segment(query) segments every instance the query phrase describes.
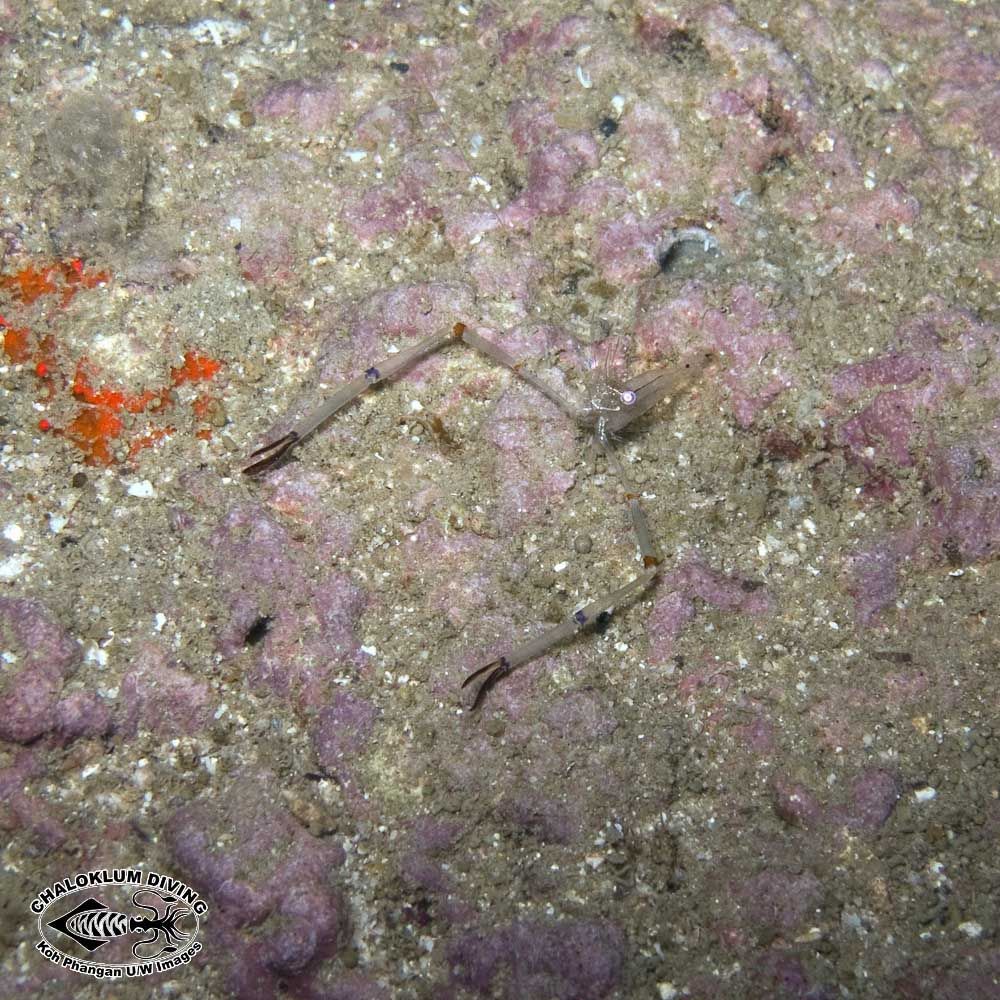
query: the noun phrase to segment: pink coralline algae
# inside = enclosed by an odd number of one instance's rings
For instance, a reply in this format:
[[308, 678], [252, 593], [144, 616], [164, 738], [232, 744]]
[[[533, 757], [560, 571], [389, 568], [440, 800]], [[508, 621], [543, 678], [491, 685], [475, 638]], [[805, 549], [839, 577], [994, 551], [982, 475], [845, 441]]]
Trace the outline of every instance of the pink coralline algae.
[[448, 946], [448, 959], [456, 983], [481, 995], [497, 996], [495, 981], [502, 975], [505, 983], [500, 994], [507, 1000], [599, 1000], [610, 995], [618, 983], [624, 960], [624, 938], [616, 926], [603, 923], [569, 921], [545, 923], [524, 921], [497, 930], [464, 934]]
[[901, 792], [899, 777], [883, 769], [871, 768], [858, 775], [848, 789], [846, 797], [825, 805], [817, 793], [783, 775], [777, 775], [772, 782], [774, 812], [788, 824], [811, 829], [826, 827], [836, 830], [845, 829], [859, 833], [873, 833], [883, 826], [895, 808]]
[[47, 850], [53, 850], [65, 842], [69, 835], [62, 822], [40, 796], [30, 794], [26, 788], [30, 781], [44, 777], [46, 773], [45, 765], [32, 748], [19, 751], [10, 767], [0, 768], [0, 829], [10, 833], [23, 829], [34, 845], [39, 845]]
[[939, 961], [931, 959], [916, 963], [917, 968], [909, 968], [894, 985], [894, 996], [900, 1000], [926, 1000], [930, 997], [940, 1000], [969, 1000], [980, 997], [989, 997], [995, 993], [1000, 976], [1000, 949], [994, 947], [982, 950], [967, 949], [960, 962], [949, 968], [942, 968]]
[[383, 986], [360, 973], [348, 972], [337, 975], [336, 982], [331, 985], [322, 987], [322, 1000], [391, 1000], [391, 993]]
[[328, 562], [333, 559], [346, 556], [353, 551], [356, 531], [354, 519], [330, 506], [328, 499], [333, 487], [329, 476], [318, 470], [292, 466], [277, 470], [268, 483], [273, 490], [267, 499], [268, 507], [296, 525], [309, 526], [316, 540], [316, 554], [320, 562]]
[[56, 706], [56, 731], [61, 741], [67, 744], [77, 739], [104, 736], [112, 727], [112, 713], [107, 703], [98, 695], [89, 691], [76, 691], [63, 698]]
[[355, 202], [346, 206], [342, 213], [344, 221], [364, 248], [373, 246], [380, 237], [398, 234], [417, 221], [434, 219], [441, 214], [438, 206], [427, 199], [425, 192], [431, 188], [435, 177], [435, 169], [428, 163], [414, 162], [407, 165], [393, 183], [369, 190]]
[[[856, 459], [867, 465], [906, 466], [913, 464], [912, 445], [923, 416], [938, 412], [950, 396], [974, 384], [976, 376], [975, 354], [997, 343], [998, 332], [959, 313], [942, 313], [904, 323], [897, 333], [897, 349], [891, 353], [841, 369], [832, 379], [833, 392], [843, 401], [852, 401], [875, 389], [875, 395], [858, 414], [841, 424], [840, 438]], [[995, 395], [1000, 386], [987, 387]]]
[[497, 814], [502, 823], [534, 838], [543, 843], [568, 844], [578, 839], [582, 829], [581, 819], [573, 801], [561, 802], [543, 794], [526, 790], [509, 795], [498, 805]]
[[256, 992], [235, 991], [242, 997], [273, 996], [277, 978], [303, 975], [316, 963], [335, 954], [345, 942], [346, 908], [336, 883], [335, 871], [345, 860], [342, 849], [309, 835], [280, 805], [281, 797], [274, 777], [266, 773], [243, 773], [236, 775], [222, 795], [200, 799], [176, 811], [166, 824], [166, 839], [172, 859], [182, 873], [214, 906], [209, 933], [232, 958], [231, 976], [238, 981], [258, 980]]
[[548, 400], [539, 401], [533, 390], [519, 388], [502, 396], [487, 432], [497, 454], [497, 480], [500, 485], [497, 515], [497, 522], [502, 531], [515, 531], [532, 522], [538, 522], [575, 482], [575, 474], [552, 466], [552, 456], [571, 454], [575, 446], [575, 435], [568, 423]]
[[904, 471], [915, 467], [930, 487], [911, 516], [910, 524], [852, 554], [847, 560], [859, 621], [869, 625], [897, 595], [899, 574], [903, 565], [948, 562], [959, 565], [991, 558], [1000, 546], [1000, 450], [996, 443], [1000, 423], [994, 421], [956, 436], [929, 422], [964, 399], [1000, 399], [1000, 380], [985, 369], [1000, 347], [1000, 330], [958, 310], [933, 312], [902, 324], [889, 353], [849, 366], [832, 376], [832, 388], [841, 407], [862, 402], [861, 409], [839, 422], [835, 436], [852, 460], [869, 475], [864, 492], [875, 501], [893, 496]]
[[214, 563], [219, 579], [249, 589], [280, 587], [289, 588], [300, 582], [302, 575], [293, 554], [296, 550], [290, 531], [277, 519], [258, 506], [246, 504], [235, 507], [225, 514], [210, 541], [210, 548], [214, 556]]
[[941, 498], [933, 506], [933, 528], [930, 536], [939, 544], [943, 555], [953, 563], [971, 563], [992, 558], [1000, 551], [1000, 427], [1000, 420], [995, 420], [984, 428], [983, 433], [972, 435], [962, 443], [943, 448], [933, 457], [930, 480]]
[[273, 86], [254, 104], [254, 111], [260, 118], [286, 120], [297, 129], [306, 132], [319, 131], [333, 124], [344, 103], [345, 98], [335, 80], [315, 78], [287, 80]]
[[858, 775], [848, 788], [848, 802], [834, 812], [835, 819], [852, 831], [871, 832], [880, 829], [892, 814], [901, 795], [899, 776], [883, 769], [871, 768]]
[[773, 998], [777, 1000], [835, 1000], [840, 994], [839, 989], [817, 983], [815, 977], [809, 973], [801, 959], [789, 951], [769, 949], [757, 955], [751, 960], [748, 974], [750, 995]]
[[943, 53], [932, 72], [939, 82], [930, 99], [930, 106], [944, 113], [944, 129], [958, 140], [968, 137], [992, 152], [993, 156], [1000, 156], [1000, 59], [993, 53], [983, 52], [966, 41]]
[[635, 331], [641, 353], [652, 360], [702, 349], [720, 353], [721, 379], [728, 390], [733, 413], [740, 426], [749, 427], [758, 414], [794, 382], [789, 368], [794, 352], [793, 342], [776, 311], [761, 301], [759, 292], [747, 285], [736, 286], [731, 292], [730, 307], [726, 310], [710, 306], [700, 285], [691, 281], [666, 305], [641, 318]]
[[453, 847], [461, 832], [457, 824], [440, 821], [426, 815], [413, 821], [408, 834], [409, 849], [405, 855], [402, 864], [403, 877], [412, 885], [443, 895], [452, 891], [454, 881], [443, 869], [437, 858], [446, 854]]
[[666, 574], [658, 587], [658, 595], [649, 618], [648, 629], [651, 639], [651, 660], [655, 663], [664, 663], [672, 656], [675, 641], [682, 630], [696, 615], [695, 599], [730, 612], [755, 616], [765, 615], [771, 607], [771, 601], [766, 591], [752, 582], [726, 576], [710, 569], [696, 559], [691, 559], [672, 572]]
[[[237, 505], [224, 516], [209, 542], [219, 587], [230, 603], [230, 617], [217, 636], [219, 652], [228, 659], [250, 648], [253, 659], [246, 672], [252, 685], [302, 708], [324, 704], [333, 679], [341, 670], [356, 672], [362, 661], [355, 625], [369, 598], [347, 573], [333, 571], [311, 583], [305, 569], [315, 562], [315, 550], [293, 536], [291, 530], [261, 505]], [[310, 493], [292, 474], [278, 478], [278, 499], [271, 501], [275, 507], [293, 506], [293, 514], [320, 530], [321, 547], [345, 555], [352, 547], [353, 526], [342, 518], [322, 516], [310, 508]], [[250, 641], [255, 624], [262, 618], [268, 619], [259, 636]]]
[[253, 284], [268, 287], [282, 287], [299, 280], [297, 253], [301, 240], [322, 227], [322, 221], [309, 207], [295, 199], [298, 190], [314, 178], [314, 167], [299, 156], [289, 155], [282, 159], [281, 170], [273, 171], [266, 180], [248, 178], [244, 186], [235, 197], [235, 208], [239, 213], [241, 238], [236, 247], [242, 277]]
[[429, 926], [435, 919], [452, 926], [467, 926], [475, 919], [477, 908], [459, 896], [450, 860], [455, 854], [463, 829], [456, 823], [423, 815], [412, 821], [406, 840], [406, 847], [400, 861], [401, 874], [406, 884], [413, 889], [416, 898], [407, 908], [408, 914], [417, 926]]
[[683, 178], [691, 176], [690, 164], [685, 161], [680, 151], [680, 130], [675, 116], [658, 102], [640, 102], [630, 109], [623, 121], [622, 131], [629, 143], [630, 151], [638, 173], [637, 180], [643, 188], [676, 190], [675, 185], [683, 182]]
[[715, 126], [721, 133], [724, 152], [712, 175], [713, 186], [721, 191], [729, 189], [737, 181], [763, 172], [782, 157], [789, 157], [801, 151], [801, 125], [799, 113], [802, 102], [783, 93], [783, 88], [776, 88], [768, 76], [755, 76], [740, 90], [716, 90], [707, 97], [704, 108]]
[[612, 716], [607, 714], [601, 701], [595, 693], [588, 691], [573, 691], [554, 701], [545, 711], [545, 722], [554, 737], [575, 741], [584, 740], [596, 742], [610, 736], [618, 728], [618, 721]]
[[571, 202], [573, 190], [572, 181], [585, 168], [598, 166], [598, 146], [589, 135], [570, 133], [548, 143], [529, 156], [527, 185], [521, 195], [501, 212], [501, 220], [513, 227], [527, 229], [539, 217], [564, 213]]
[[427, 588], [426, 600], [430, 609], [455, 628], [464, 628], [480, 619], [485, 608], [489, 606], [495, 581], [483, 568], [497, 557], [497, 544], [470, 531], [447, 531], [434, 519], [428, 518], [401, 543], [408, 567], [404, 577], [406, 583], [422, 578], [421, 566], [435, 568], [435, 583]]
[[[527, 315], [537, 284], [544, 276], [546, 270], [543, 261], [537, 256], [525, 250], [508, 250], [500, 253], [493, 245], [489, 244], [469, 262], [469, 271], [475, 282], [479, 295], [491, 297], [503, 302], [511, 312], [512, 319], [522, 319]], [[495, 332], [490, 339], [497, 339]]]
[[360, 754], [370, 738], [378, 712], [373, 705], [348, 691], [340, 690], [333, 696], [329, 705], [320, 712], [312, 729], [313, 745], [317, 760], [325, 771], [338, 777], [342, 781], [347, 779], [350, 762]]
[[261, 645], [260, 653], [249, 672], [250, 682], [302, 708], [324, 704], [334, 676], [342, 670], [355, 671], [362, 661], [355, 629], [356, 622], [367, 601], [365, 593], [353, 584], [347, 574], [332, 573], [312, 589], [307, 608], [296, 602], [271, 600], [271, 605], [276, 613], [271, 627]]
[[[815, 106], [810, 78], [775, 40], [741, 23], [733, 8], [723, 4], [692, 5], [672, 18], [651, 10], [640, 15], [640, 35], [654, 51], [669, 46], [671, 38], [697, 39], [702, 58], [729, 67], [740, 85], [711, 88], [703, 97], [701, 110], [720, 152], [707, 164], [678, 163], [665, 176], [657, 171], [660, 163], [674, 164], [680, 148], [678, 131], [665, 104], [646, 102], [631, 128], [643, 138], [631, 152], [647, 165], [643, 187], [665, 187], [675, 196], [684, 192], [685, 179], [710, 175], [712, 189], [719, 197], [719, 214], [730, 215], [726, 204], [733, 195], [752, 186], [752, 179], [790, 159], [807, 163], [828, 181], [829, 194], [787, 199], [778, 194], [773, 200], [774, 209], [822, 225], [824, 216], [840, 199], [859, 197], [864, 194], [857, 157], [846, 138], [821, 118]], [[644, 118], [656, 123], [655, 127], [642, 128]]]
[[409, 99], [381, 103], [360, 115], [354, 130], [354, 138], [359, 146], [367, 150], [376, 150], [381, 143], [391, 142], [403, 146], [410, 145], [418, 139], [418, 132], [415, 126], [417, 110], [413, 101]]
[[849, 574], [848, 591], [854, 599], [857, 621], [863, 625], [869, 625], [877, 619], [879, 613], [898, 596], [900, 573], [916, 552], [920, 533], [918, 529], [894, 534], [848, 557], [845, 564]]
[[818, 234], [821, 240], [831, 245], [844, 248], [860, 256], [867, 256], [886, 251], [888, 245], [886, 233], [901, 225], [911, 225], [917, 220], [920, 210], [919, 202], [897, 182], [876, 191], [858, 194], [847, 203], [832, 204], [826, 211], [823, 220], [818, 227]]
[[128, 737], [133, 737], [142, 728], [161, 738], [195, 734], [205, 728], [211, 720], [217, 702], [207, 683], [202, 679], [173, 663], [165, 650], [150, 645], [140, 651], [122, 680], [120, 690], [119, 715], [115, 729]]
[[665, 237], [677, 220], [674, 213], [661, 213], [643, 220], [631, 212], [623, 212], [620, 217], [607, 223], [600, 228], [597, 236], [596, 261], [604, 277], [609, 281], [632, 283], [656, 273], [659, 263], [658, 256]]
[[3, 686], [0, 692], [0, 739], [20, 743], [28, 743], [57, 726], [58, 720], [56, 709], [64, 681], [78, 666], [81, 656], [79, 644], [58, 624], [41, 602], [29, 599], [0, 598], [0, 639], [10, 660], [3, 672]]
[[812, 872], [795, 872], [774, 868], [769, 868], [745, 881], [731, 886], [731, 891], [740, 900], [746, 914], [748, 924], [765, 932], [786, 934], [796, 931], [806, 920], [812, 920], [823, 896], [821, 884]]

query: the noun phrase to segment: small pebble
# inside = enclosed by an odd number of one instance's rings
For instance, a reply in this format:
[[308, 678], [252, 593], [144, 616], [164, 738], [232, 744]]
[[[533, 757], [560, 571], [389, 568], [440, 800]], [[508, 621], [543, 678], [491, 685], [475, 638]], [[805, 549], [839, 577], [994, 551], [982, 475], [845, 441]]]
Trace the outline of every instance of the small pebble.
[[149, 479], [131, 483], [127, 488], [127, 492], [129, 496], [141, 498], [156, 498], [156, 491]]

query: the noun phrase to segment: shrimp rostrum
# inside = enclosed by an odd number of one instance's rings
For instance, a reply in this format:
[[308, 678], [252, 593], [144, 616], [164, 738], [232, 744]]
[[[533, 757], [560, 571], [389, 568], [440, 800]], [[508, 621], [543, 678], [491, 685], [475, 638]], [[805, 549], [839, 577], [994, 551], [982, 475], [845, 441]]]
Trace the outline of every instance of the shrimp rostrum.
[[616, 450], [617, 437], [637, 419], [662, 401], [673, 401], [691, 386], [711, 359], [708, 354], [698, 354], [621, 381], [611, 377], [610, 366], [582, 404], [555, 390], [497, 343], [481, 335], [461, 321], [451, 328], [434, 333], [387, 359], [369, 367], [363, 374], [339, 386], [325, 401], [302, 417], [288, 432], [252, 452], [243, 473], [256, 477], [276, 467], [299, 445], [341, 410], [367, 391], [399, 375], [415, 363], [451, 343], [460, 342], [510, 370], [552, 402], [594, 440], [595, 445], [605, 455], [608, 467], [621, 482], [642, 568], [632, 579], [572, 612], [563, 622], [506, 652], [468, 675], [461, 686], [473, 688], [472, 708], [478, 708], [487, 692], [503, 677], [585, 629], [606, 623], [613, 610], [634, 599], [651, 585], [660, 572], [661, 559], [636, 489], [631, 484]]

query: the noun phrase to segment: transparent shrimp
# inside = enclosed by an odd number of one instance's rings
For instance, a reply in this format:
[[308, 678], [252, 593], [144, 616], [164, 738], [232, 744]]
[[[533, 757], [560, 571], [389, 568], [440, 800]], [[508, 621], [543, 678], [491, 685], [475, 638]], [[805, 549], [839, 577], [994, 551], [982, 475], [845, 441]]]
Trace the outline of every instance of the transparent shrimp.
[[[519, 645], [470, 674], [461, 686], [474, 686], [473, 707], [478, 706], [489, 688], [517, 667], [544, 654], [551, 647], [608, 618], [614, 608], [637, 597], [658, 577], [660, 557], [637, 491], [628, 478], [615, 450], [618, 436], [661, 401], [675, 399], [697, 379], [711, 358], [706, 354], [691, 356], [629, 378], [624, 377], [624, 339], [616, 336], [605, 343], [603, 362], [592, 369], [584, 402], [578, 403], [534, 374], [502, 346], [476, 332], [470, 317], [459, 317], [452, 327], [429, 335], [390, 358], [372, 363], [362, 374], [341, 384], [329, 397], [299, 420], [287, 433], [255, 450], [243, 472], [255, 477], [280, 464], [303, 441], [363, 393], [399, 375], [420, 360], [451, 344], [461, 343], [509, 370], [552, 402], [583, 431], [589, 434], [595, 447], [604, 453], [609, 467], [622, 484], [643, 570], [623, 585], [600, 596], [573, 612], [563, 623]], [[695, 227], [669, 231], [660, 245], [657, 258], [663, 264], [678, 244], [689, 241], [702, 242], [706, 252], [717, 249], [715, 238], [705, 230]], [[482, 199], [499, 226], [504, 225], [495, 208]], [[431, 98], [440, 107], [425, 80], [421, 82]], [[466, 159], [455, 143], [460, 159]], [[466, 160], [470, 178], [474, 175]]]

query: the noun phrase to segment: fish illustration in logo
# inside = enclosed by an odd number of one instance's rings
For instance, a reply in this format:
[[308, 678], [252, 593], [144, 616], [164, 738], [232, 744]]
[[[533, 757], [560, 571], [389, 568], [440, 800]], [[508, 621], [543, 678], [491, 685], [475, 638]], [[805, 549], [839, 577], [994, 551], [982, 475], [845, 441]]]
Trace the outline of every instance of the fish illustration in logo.
[[[190, 935], [180, 930], [177, 924], [193, 910], [174, 896], [149, 888], [141, 888], [132, 894], [133, 905], [152, 914], [136, 916], [113, 910], [96, 898], [88, 898], [72, 910], [55, 920], [48, 922], [48, 926], [72, 939], [91, 953], [113, 940], [130, 934], [143, 933], [143, 937], [132, 945], [132, 955], [139, 959], [149, 960], [174, 953], [190, 939]], [[155, 902], [141, 902], [139, 897], [154, 896], [163, 906], [157, 906]], [[146, 945], [153, 945], [155, 950], [146, 951]]]

